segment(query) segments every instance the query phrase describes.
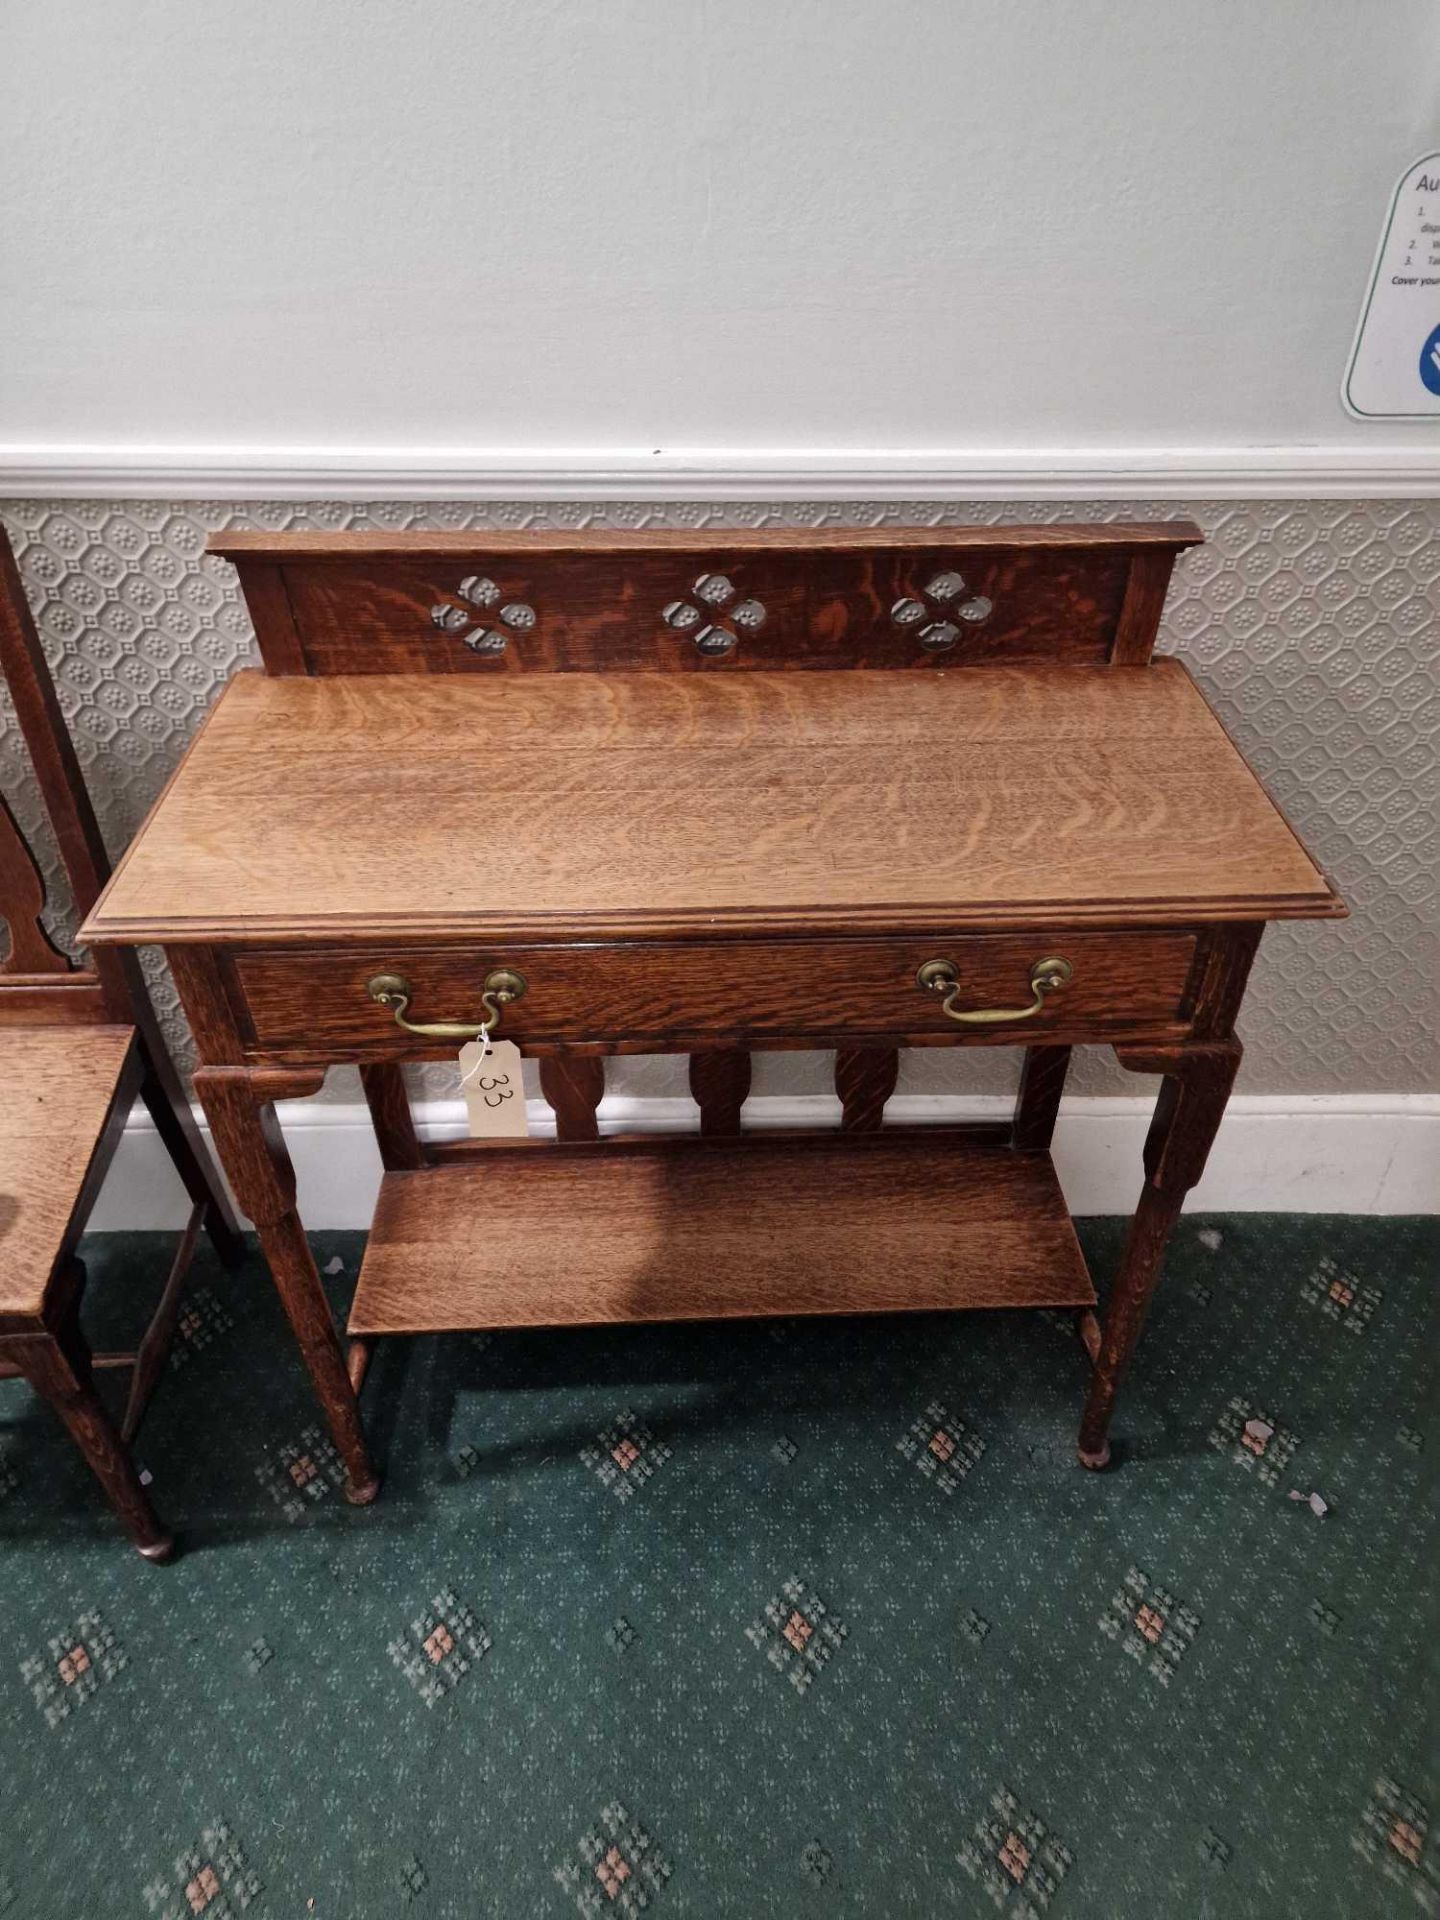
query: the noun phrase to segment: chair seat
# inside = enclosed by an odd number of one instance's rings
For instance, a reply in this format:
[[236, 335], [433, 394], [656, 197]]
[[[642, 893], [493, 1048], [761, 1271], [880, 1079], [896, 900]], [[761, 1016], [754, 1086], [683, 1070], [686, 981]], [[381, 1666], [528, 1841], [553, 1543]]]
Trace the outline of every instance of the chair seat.
[[48, 1288], [75, 1225], [91, 1170], [104, 1174], [97, 1161], [110, 1113], [136, 1037], [132, 1027], [87, 1025], [64, 1027], [0, 1027], [0, 1333], [33, 1325], [43, 1309]]

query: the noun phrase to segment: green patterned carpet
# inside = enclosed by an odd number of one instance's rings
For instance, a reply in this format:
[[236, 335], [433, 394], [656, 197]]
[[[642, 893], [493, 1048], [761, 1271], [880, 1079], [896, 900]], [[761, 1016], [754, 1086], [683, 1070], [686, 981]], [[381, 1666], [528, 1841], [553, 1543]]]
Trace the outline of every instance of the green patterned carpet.
[[[1438, 1223], [1251, 1216], [1185, 1220], [1120, 1419], [1124, 1465], [1094, 1477], [1073, 1464], [1083, 1362], [1066, 1317], [1038, 1314], [458, 1337], [382, 1346], [365, 1397], [386, 1488], [374, 1509], [350, 1510], [261, 1269], [227, 1276], [201, 1257], [170, 1377], [141, 1436], [140, 1455], [188, 1551], [168, 1570], [148, 1567], [119, 1540], [58, 1427], [13, 1383], [0, 1397], [1, 1912], [11, 1919], [366, 1917], [726, 1916], [1122, 1920], [1437, 1914], [1433, 1484]], [[93, 1334], [108, 1343], [161, 1278], [168, 1241], [119, 1236], [89, 1242]], [[316, 1237], [340, 1301], [354, 1282], [360, 1235]], [[1081, 1234], [1099, 1273], [1112, 1269], [1122, 1223], [1097, 1220]]]

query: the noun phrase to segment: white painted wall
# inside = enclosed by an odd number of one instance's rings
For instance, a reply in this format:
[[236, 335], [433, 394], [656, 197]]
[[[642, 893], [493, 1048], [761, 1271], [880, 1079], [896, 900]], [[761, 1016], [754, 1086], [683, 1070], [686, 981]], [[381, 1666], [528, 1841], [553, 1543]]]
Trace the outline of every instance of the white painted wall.
[[1399, 447], [1423, 464], [1440, 442], [1434, 426], [1366, 425], [1343, 415], [1338, 386], [1388, 195], [1403, 166], [1437, 143], [1440, 12], [1426, 0], [606, 0], [304, 0], [44, 0], [0, 15], [0, 468], [94, 467], [163, 447], [173, 463], [285, 462], [287, 449], [374, 450], [517, 450], [543, 468], [574, 452], [667, 461], [683, 448], [843, 463], [843, 450], [890, 449], [941, 472], [949, 458], [1123, 449], [1193, 457], [1251, 449], [1258, 469]]

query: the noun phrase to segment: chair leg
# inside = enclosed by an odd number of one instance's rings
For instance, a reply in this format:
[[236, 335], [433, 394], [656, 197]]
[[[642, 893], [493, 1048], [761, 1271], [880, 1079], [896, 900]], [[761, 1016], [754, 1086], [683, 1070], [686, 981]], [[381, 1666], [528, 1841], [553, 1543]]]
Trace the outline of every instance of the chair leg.
[[198, 1203], [193, 1209], [172, 1261], [171, 1269], [157, 1307], [136, 1351], [129, 1394], [121, 1426], [121, 1436], [127, 1447], [132, 1446], [151, 1397], [164, 1372], [171, 1347], [183, 1290], [207, 1208]]
[[211, 1169], [189, 1106], [183, 1099], [167, 1056], [165, 1071], [158, 1068], [154, 1057], [147, 1054], [140, 1094], [193, 1204], [204, 1207], [204, 1227], [217, 1255], [225, 1266], [233, 1269], [244, 1258], [244, 1244], [217, 1175]]
[[35, 1391], [48, 1400], [66, 1424], [140, 1553], [153, 1562], [165, 1562], [174, 1551], [174, 1537], [160, 1522], [141, 1483], [133, 1458], [93, 1386], [90, 1351], [72, 1310], [53, 1331], [7, 1336], [7, 1347]]

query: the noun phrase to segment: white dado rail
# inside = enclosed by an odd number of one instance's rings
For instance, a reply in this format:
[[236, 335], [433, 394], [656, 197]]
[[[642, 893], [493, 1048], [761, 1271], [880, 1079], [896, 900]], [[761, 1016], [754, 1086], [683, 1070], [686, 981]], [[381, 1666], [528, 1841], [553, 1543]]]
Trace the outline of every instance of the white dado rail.
[[0, 498], [110, 498], [344, 500], [492, 500], [849, 501], [1278, 499], [1425, 498], [1440, 496], [1440, 435], [1421, 428], [1384, 445], [1353, 440], [1309, 446], [936, 449], [654, 448], [481, 448], [186, 445], [0, 445]]

